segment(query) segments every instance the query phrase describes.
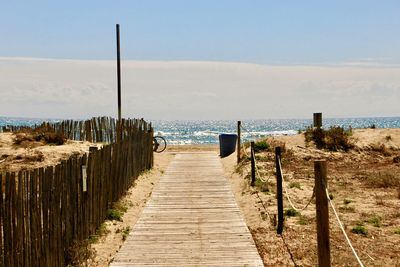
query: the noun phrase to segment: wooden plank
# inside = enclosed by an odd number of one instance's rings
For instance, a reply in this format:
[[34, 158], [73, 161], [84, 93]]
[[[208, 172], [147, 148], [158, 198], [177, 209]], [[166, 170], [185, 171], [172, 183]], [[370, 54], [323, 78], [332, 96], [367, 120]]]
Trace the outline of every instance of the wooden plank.
[[24, 260], [23, 249], [24, 245], [23, 243], [24, 235], [23, 237], [24, 226], [23, 201], [23, 196], [24, 198], [23, 189], [23, 179], [22, 172], [18, 172], [18, 176], [17, 185], [18, 188], [16, 209], [17, 215], [17, 236], [16, 238], [18, 239], [16, 248], [19, 261], [18, 263], [20, 267], [24, 265]]
[[141, 216], [113, 261], [110, 266], [176, 266], [180, 265], [189, 266], [264, 266], [258, 253], [251, 235], [241, 215], [228, 182], [223, 174], [222, 167], [219, 159], [215, 153], [186, 153], [177, 155], [156, 187]]

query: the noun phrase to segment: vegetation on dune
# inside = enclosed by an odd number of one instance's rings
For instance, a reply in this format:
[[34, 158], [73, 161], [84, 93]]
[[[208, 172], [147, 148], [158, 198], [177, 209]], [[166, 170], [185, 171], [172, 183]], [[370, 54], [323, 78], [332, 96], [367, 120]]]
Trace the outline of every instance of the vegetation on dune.
[[365, 236], [368, 234], [368, 230], [366, 228], [362, 223], [358, 223], [356, 226], [351, 229], [351, 232], [357, 234]]
[[265, 151], [269, 149], [270, 147], [269, 142], [268, 144], [266, 140], [263, 140], [255, 142], [254, 147], [254, 151], [257, 152]]
[[284, 215], [287, 217], [294, 217], [300, 215], [300, 214], [301, 213], [296, 210], [292, 208], [289, 208], [284, 210]]
[[113, 220], [122, 221], [122, 218], [123, 214], [120, 210], [114, 209], [108, 209], [107, 212], [107, 220]]
[[123, 218], [123, 214], [127, 212], [129, 203], [126, 203], [122, 201], [114, 202], [111, 208], [107, 210], [107, 220], [110, 220], [123, 221], [122, 216]]
[[[312, 193], [310, 190], [314, 184], [313, 165], [313, 160], [326, 160], [328, 164], [328, 185], [331, 192], [329, 197], [335, 205], [346, 232], [350, 235], [351, 241], [359, 254], [368, 253], [380, 264], [387, 261], [381, 254], [396, 258], [396, 253], [391, 244], [396, 241], [400, 233], [400, 229], [397, 222], [400, 214], [394, 203], [400, 199], [400, 181], [399, 168], [400, 158], [397, 133], [379, 131], [373, 136], [364, 136], [374, 131], [366, 131], [354, 132], [358, 139], [352, 135], [351, 129], [347, 130], [340, 127], [319, 130], [311, 128], [305, 133], [308, 143], [311, 142], [324, 151], [316, 151], [314, 145], [310, 147], [304, 146], [298, 138], [292, 140], [285, 138], [271, 138], [263, 139], [262, 148], [255, 155], [258, 170], [256, 174], [256, 182], [254, 187], [248, 187], [249, 181], [243, 186], [240, 197], [248, 203], [249, 198], [254, 201], [255, 209], [258, 213], [257, 220], [253, 225], [265, 225], [252, 232], [257, 244], [269, 257], [270, 246], [275, 240], [273, 236], [265, 233], [275, 228], [277, 223], [276, 219], [275, 170], [275, 151], [276, 143], [280, 140], [288, 140], [287, 150], [283, 151], [281, 160], [283, 173], [288, 177], [284, 187], [290, 188], [289, 193], [296, 195], [295, 204], [301, 207], [307, 204]], [[305, 235], [316, 237], [316, 215], [314, 210], [315, 200], [311, 202], [310, 208], [299, 211], [288, 206], [284, 210], [285, 222], [284, 233], [292, 238], [288, 243], [293, 250], [294, 260], [306, 265], [304, 259], [316, 262], [316, 258], [312, 256], [303, 256], [307, 251], [307, 255], [313, 255], [314, 249], [307, 250], [298, 244], [303, 244]], [[331, 252], [342, 258], [335, 261], [336, 265], [349, 263], [348, 251], [339, 251], [336, 246], [343, 240], [343, 236], [338, 227], [336, 221], [333, 225], [330, 239], [336, 249]], [[236, 167], [236, 171], [241, 174], [243, 178], [250, 179], [249, 144], [244, 159]], [[363, 247], [367, 237], [371, 246], [380, 247], [374, 250]], [[255, 195], [255, 192], [260, 192], [268, 188], [270, 192]], [[330, 214], [329, 221], [335, 221], [334, 214]], [[258, 176], [259, 172], [262, 178], [270, 182], [264, 183]], [[371, 264], [371, 261], [365, 260], [365, 264]], [[270, 219], [270, 224], [265, 223]], [[284, 198], [284, 203], [288, 203]]]
[[320, 128], [315, 128], [309, 127], [304, 131], [306, 145], [313, 141], [318, 149], [326, 149], [332, 151], [337, 151], [341, 150], [348, 151], [354, 147], [354, 142], [351, 137], [352, 133], [351, 129], [346, 130], [342, 127], [336, 126], [332, 126], [327, 130]]
[[375, 227], [381, 227], [382, 225], [382, 217], [377, 215], [376, 215], [372, 216], [372, 217], [368, 219], [368, 223], [372, 224]]
[[52, 128], [45, 124], [37, 128], [23, 128], [18, 131], [14, 139], [14, 145], [29, 146], [33, 142], [40, 142], [44, 144], [57, 145], [63, 145], [66, 140], [65, 136], [61, 133], [55, 132]]
[[372, 174], [365, 177], [364, 182], [368, 185], [375, 188], [389, 188], [400, 187], [400, 178], [398, 174], [394, 173], [391, 171], [385, 171], [383, 172], [377, 172]]

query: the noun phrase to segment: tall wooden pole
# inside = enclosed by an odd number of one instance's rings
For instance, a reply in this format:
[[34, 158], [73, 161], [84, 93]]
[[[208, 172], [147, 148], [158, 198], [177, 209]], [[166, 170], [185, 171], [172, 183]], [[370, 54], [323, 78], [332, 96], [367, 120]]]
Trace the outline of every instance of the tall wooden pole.
[[318, 258], [319, 266], [326, 267], [331, 267], [330, 254], [329, 229], [329, 216], [328, 197], [325, 190], [327, 183], [327, 167], [326, 161], [315, 161], [314, 164], [315, 181], [316, 203], [317, 234], [318, 252]]
[[240, 156], [241, 152], [241, 121], [238, 121], [237, 124], [237, 133], [238, 137], [237, 142], [237, 164], [239, 164], [240, 163], [241, 155]]
[[256, 178], [255, 161], [255, 154], [254, 150], [255, 142], [253, 141], [251, 141], [251, 186], [254, 186], [255, 184]]
[[118, 112], [117, 131], [117, 141], [121, 141], [122, 139], [122, 130], [121, 123], [122, 125], [121, 116], [121, 76], [120, 57], [120, 31], [119, 24], [116, 24], [116, 31], [117, 51], [117, 84], [118, 104]]
[[118, 120], [121, 121], [121, 77], [120, 58], [120, 29], [119, 24], [116, 24], [116, 32], [117, 50], [117, 81], [118, 99]]
[[283, 190], [282, 183], [282, 176], [281, 169], [280, 167], [281, 147], [276, 147], [275, 150], [275, 156], [276, 174], [276, 178], [277, 178], [276, 182], [277, 190], [276, 192], [277, 196], [277, 205], [278, 217], [277, 234], [282, 234], [283, 230], [284, 217], [283, 206], [283, 193], [282, 188]]

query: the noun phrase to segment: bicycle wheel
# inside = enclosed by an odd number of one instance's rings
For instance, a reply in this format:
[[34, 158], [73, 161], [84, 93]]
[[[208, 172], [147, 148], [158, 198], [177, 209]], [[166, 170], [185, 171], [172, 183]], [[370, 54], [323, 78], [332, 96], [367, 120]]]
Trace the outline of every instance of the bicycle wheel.
[[153, 151], [157, 153], [159, 153], [163, 152], [166, 148], [167, 144], [165, 138], [161, 136], [154, 136]]

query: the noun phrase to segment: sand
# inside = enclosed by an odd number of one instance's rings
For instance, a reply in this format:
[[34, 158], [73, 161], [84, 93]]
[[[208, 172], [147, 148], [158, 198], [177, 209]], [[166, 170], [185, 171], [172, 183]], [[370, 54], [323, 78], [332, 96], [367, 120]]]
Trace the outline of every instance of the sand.
[[[304, 207], [309, 201], [312, 194], [314, 182], [313, 159], [325, 159], [328, 163], [328, 175], [329, 189], [339, 215], [356, 250], [366, 266], [400, 266], [400, 185], [395, 186], [381, 187], [376, 181], [383, 179], [393, 179], [400, 182], [400, 164], [394, 162], [395, 157], [400, 157], [400, 129], [356, 129], [354, 133], [356, 148], [347, 153], [318, 150], [312, 146], [306, 147], [303, 135], [277, 137], [273, 139], [285, 142], [286, 151], [282, 156], [282, 164], [287, 190], [295, 206], [299, 208]], [[317, 262], [317, 254], [315, 216], [315, 205], [314, 201], [296, 217], [286, 217], [283, 236], [277, 235], [273, 217], [277, 212], [275, 191], [274, 156], [272, 152], [256, 153], [258, 168], [263, 179], [268, 181], [268, 191], [259, 187], [249, 187], [250, 162], [246, 162], [236, 171], [236, 154], [223, 160], [224, 166], [235, 193], [236, 198], [261, 255], [266, 266], [315, 266]], [[357, 266], [357, 262], [351, 252], [330, 209], [331, 254], [332, 266]], [[369, 232], [365, 236], [351, 232], [359, 223]], [[284, 197], [284, 209], [290, 208], [288, 200]], [[376, 151], [371, 148], [383, 145], [385, 149]], [[291, 188], [290, 184], [299, 186]]]
[[13, 172], [21, 170], [28, 170], [48, 166], [55, 165], [68, 158], [72, 155], [82, 155], [89, 152], [89, 146], [101, 146], [101, 144], [95, 144], [88, 142], [75, 141], [69, 140], [63, 145], [44, 145], [43, 143], [33, 142], [30, 144], [18, 145], [14, 145], [15, 133], [0, 133], [0, 171], [8, 171]]
[[[400, 234], [395, 234], [400, 228], [400, 189], [392, 186], [385, 188], [371, 184], [371, 180], [387, 175], [400, 176], [400, 163], [395, 163], [394, 159], [400, 156], [400, 129], [355, 129], [353, 136], [357, 148], [348, 152], [331, 152], [317, 149], [312, 146], [306, 146], [303, 135], [274, 137], [274, 139], [285, 143], [286, 151], [282, 157], [282, 165], [287, 183], [286, 186], [296, 206], [304, 206], [312, 195], [314, 179], [313, 172], [313, 159], [324, 159], [328, 161], [328, 173], [329, 189], [332, 194], [341, 219], [352, 242], [366, 266], [400, 266]], [[297, 217], [286, 217], [284, 235], [280, 236], [275, 233], [274, 218], [276, 212], [274, 160], [272, 151], [257, 153], [257, 165], [263, 179], [268, 181], [268, 192], [258, 187], [250, 187], [248, 178], [250, 167], [249, 161], [245, 161], [237, 168], [236, 153], [222, 160], [225, 175], [230, 182], [236, 199], [266, 266], [311, 266], [317, 263], [315, 219], [315, 202], [311, 202], [310, 206]], [[123, 218], [123, 222], [109, 221], [105, 223], [108, 234], [104, 235], [92, 246], [96, 253], [89, 266], [107, 266], [123, 242], [123, 232], [136, 222], [159, 179], [176, 153], [203, 151], [214, 151], [218, 154], [218, 145], [186, 145], [182, 146], [169, 146], [165, 152], [155, 155], [155, 169], [140, 176], [122, 201], [129, 207]], [[12, 135], [4, 132], [0, 137], [0, 168], [11, 170], [56, 164], [60, 160], [74, 153], [85, 153], [92, 144], [80, 142], [69, 142], [62, 146], [46, 146], [27, 149], [12, 147]], [[331, 241], [331, 250], [333, 266], [357, 266], [334, 217], [330, 215]], [[44, 153], [44, 160], [39, 162], [25, 162], [15, 157], [34, 154], [40, 152]], [[350, 230], [361, 222], [369, 232], [366, 236], [355, 234]], [[380, 219], [376, 227], [371, 221], [375, 217]], [[284, 204], [285, 209], [290, 207], [286, 198]], [[299, 188], [288, 186], [298, 182]], [[383, 145], [385, 149], [372, 150]]]

